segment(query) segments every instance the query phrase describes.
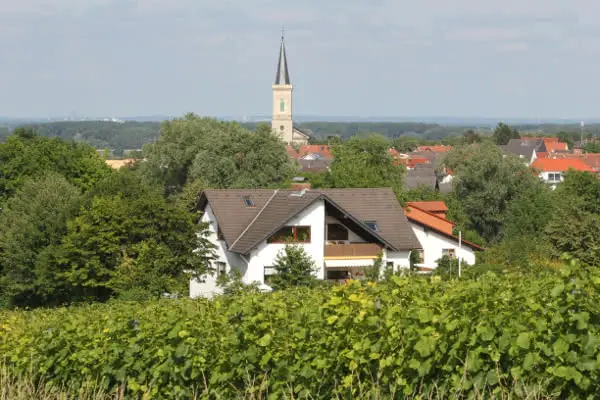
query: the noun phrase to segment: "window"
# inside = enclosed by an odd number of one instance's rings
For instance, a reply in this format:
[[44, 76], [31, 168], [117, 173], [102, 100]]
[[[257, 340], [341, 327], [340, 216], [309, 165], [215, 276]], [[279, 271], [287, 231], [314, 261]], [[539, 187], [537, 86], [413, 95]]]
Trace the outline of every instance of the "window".
[[270, 237], [267, 241], [269, 243], [310, 243], [311, 239], [311, 226], [287, 226], [282, 228], [276, 233]]
[[443, 249], [442, 252], [442, 256], [446, 256], [450, 258], [456, 258], [456, 250], [454, 249]]
[[254, 207], [255, 205], [253, 201], [250, 197], [251, 196], [245, 196], [244, 198], [244, 202], [247, 207]]
[[333, 224], [327, 224], [327, 240], [335, 240], [346, 241], [349, 239], [349, 235], [348, 231], [344, 226], [340, 224], [335, 223]]
[[274, 266], [264, 266], [264, 283], [268, 285], [270, 284], [272, 276], [276, 274], [277, 273]]
[[380, 231], [379, 230], [377, 223], [374, 221], [364, 221], [365, 224], [372, 230], [376, 232]]
[[284, 125], [280, 125], [280, 130], [283, 131], [284, 131], [285, 128]]
[[548, 176], [548, 181], [551, 182], [560, 182], [561, 180], [561, 173], [549, 173]]
[[284, 112], [285, 108], [285, 103], [284, 99], [280, 99], [280, 112]]
[[216, 262], [213, 264], [215, 264], [214, 268], [215, 268], [218, 278], [219, 277], [226, 274], [226, 263], [222, 262]]

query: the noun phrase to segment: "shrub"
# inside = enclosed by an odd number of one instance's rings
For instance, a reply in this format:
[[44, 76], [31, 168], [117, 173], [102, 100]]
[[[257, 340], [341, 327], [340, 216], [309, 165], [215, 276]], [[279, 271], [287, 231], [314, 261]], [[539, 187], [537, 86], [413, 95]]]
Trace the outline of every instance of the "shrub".
[[486, 274], [475, 280], [445, 280], [394, 276], [384, 283], [356, 282], [330, 288], [299, 288], [263, 294], [250, 293], [207, 300], [160, 300], [143, 303], [121, 302], [48, 310], [0, 312], [0, 361], [12, 375], [76, 389], [88, 381], [101, 382], [109, 393], [121, 386], [130, 398], [187, 399], [199, 393], [201, 398], [237, 398], [249, 393], [248, 398], [356, 398], [370, 392], [365, 398], [396, 398], [408, 395], [454, 397], [500, 396], [509, 389], [516, 398], [525, 398], [532, 388], [559, 398], [593, 398], [600, 389], [600, 340], [600, 273], [570, 262], [557, 273], [546, 271], [534, 276], [520, 273]]

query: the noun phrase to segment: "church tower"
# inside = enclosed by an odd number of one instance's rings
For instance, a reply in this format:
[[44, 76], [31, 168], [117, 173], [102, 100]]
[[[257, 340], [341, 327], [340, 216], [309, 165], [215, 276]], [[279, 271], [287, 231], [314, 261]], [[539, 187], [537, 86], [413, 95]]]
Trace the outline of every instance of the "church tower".
[[284, 41], [283, 30], [282, 34], [277, 68], [277, 72], [274, 84], [272, 85], [273, 101], [272, 128], [277, 135], [286, 143], [294, 143], [294, 131], [292, 115], [292, 96], [293, 86], [291, 85], [288, 68]]

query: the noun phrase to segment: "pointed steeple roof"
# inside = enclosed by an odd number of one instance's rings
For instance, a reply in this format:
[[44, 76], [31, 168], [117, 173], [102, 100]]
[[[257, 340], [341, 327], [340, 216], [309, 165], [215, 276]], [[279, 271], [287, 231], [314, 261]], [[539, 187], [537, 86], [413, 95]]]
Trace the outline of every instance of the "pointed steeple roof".
[[287, 59], [285, 49], [283, 30], [282, 28], [282, 34], [281, 41], [277, 71], [275, 82], [276, 85], [290, 85], [289, 70], [288, 72]]

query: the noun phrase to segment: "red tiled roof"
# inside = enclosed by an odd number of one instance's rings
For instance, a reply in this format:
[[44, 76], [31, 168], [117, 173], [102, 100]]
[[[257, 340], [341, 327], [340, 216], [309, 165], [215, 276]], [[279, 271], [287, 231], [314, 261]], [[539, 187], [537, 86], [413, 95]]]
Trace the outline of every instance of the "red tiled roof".
[[548, 152], [536, 152], [536, 155], [538, 159], [545, 158], [549, 157], [548, 156]]
[[[426, 209], [438, 209], [441, 211], [444, 207], [447, 211], [447, 207], [443, 201], [432, 201], [430, 202], [409, 202], [405, 208], [405, 214], [409, 221], [412, 221], [427, 227], [454, 239], [458, 241], [458, 237], [454, 236], [453, 233], [454, 223], [440, 216], [425, 210]], [[461, 241], [466, 245], [477, 250], [485, 250], [482, 247], [466, 240]]]
[[404, 158], [400, 159], [400, 163], [404, 165], [409, 168], [413, 168], [418, 164], [429, 164], [430, 160], [426, 158], [422, 157], [412, 157], [408, 158]]
[[417, 202], [408, 202], [406, 205], [416, 207], [422, 210], [433, 213], [440, 212], [444, 212], [448, 211], [448, 208], [443, 201], [421, 201]]
[[405, 214], [408, 219], [419, 223], [437, 231], [443, 233], [447, 235], [452, 235], [453, 228], [454, 224], [447, 220], [431, 213], [409, 204], [405, 209]]
[[326, 159], [333, 159], [333, 155], [330, 153], [330, 149], [329, 145], [302, 145], [298, 153], [301, 158], [309, 154], [315, 153]]
[[298, 153], [292, 146], [288, 145], [286, 147], [286, 151], [289, 157], [293, 159], [295, 159], [299, 158], [299, 154]]
[[564, 151], [568, 150], [568, 147], [566, 143], [556, 142], [558, 141], [552, 141], [544, 139], [544, 143], [546, 148], [548, 152], [552, 153], [556, 151]]
[[452, 148], [452, 146], [438, 145], [434, 145], [430, 146], [418, 146], [416, 151], [422, 152], [420, 151], [429, 151], [437, 153], [444, 153], [450, 151]]
[[578, 158], [562, 158], [558, 159], [550, 158], [538, 158], [532, 165], [533, 168], [540, 171], [549, 172], [557, 171], [559, 172], [566, 171], [572, 169], [579, 171], [584, 171], [593, 172], [593, 169], [580, 159]]

